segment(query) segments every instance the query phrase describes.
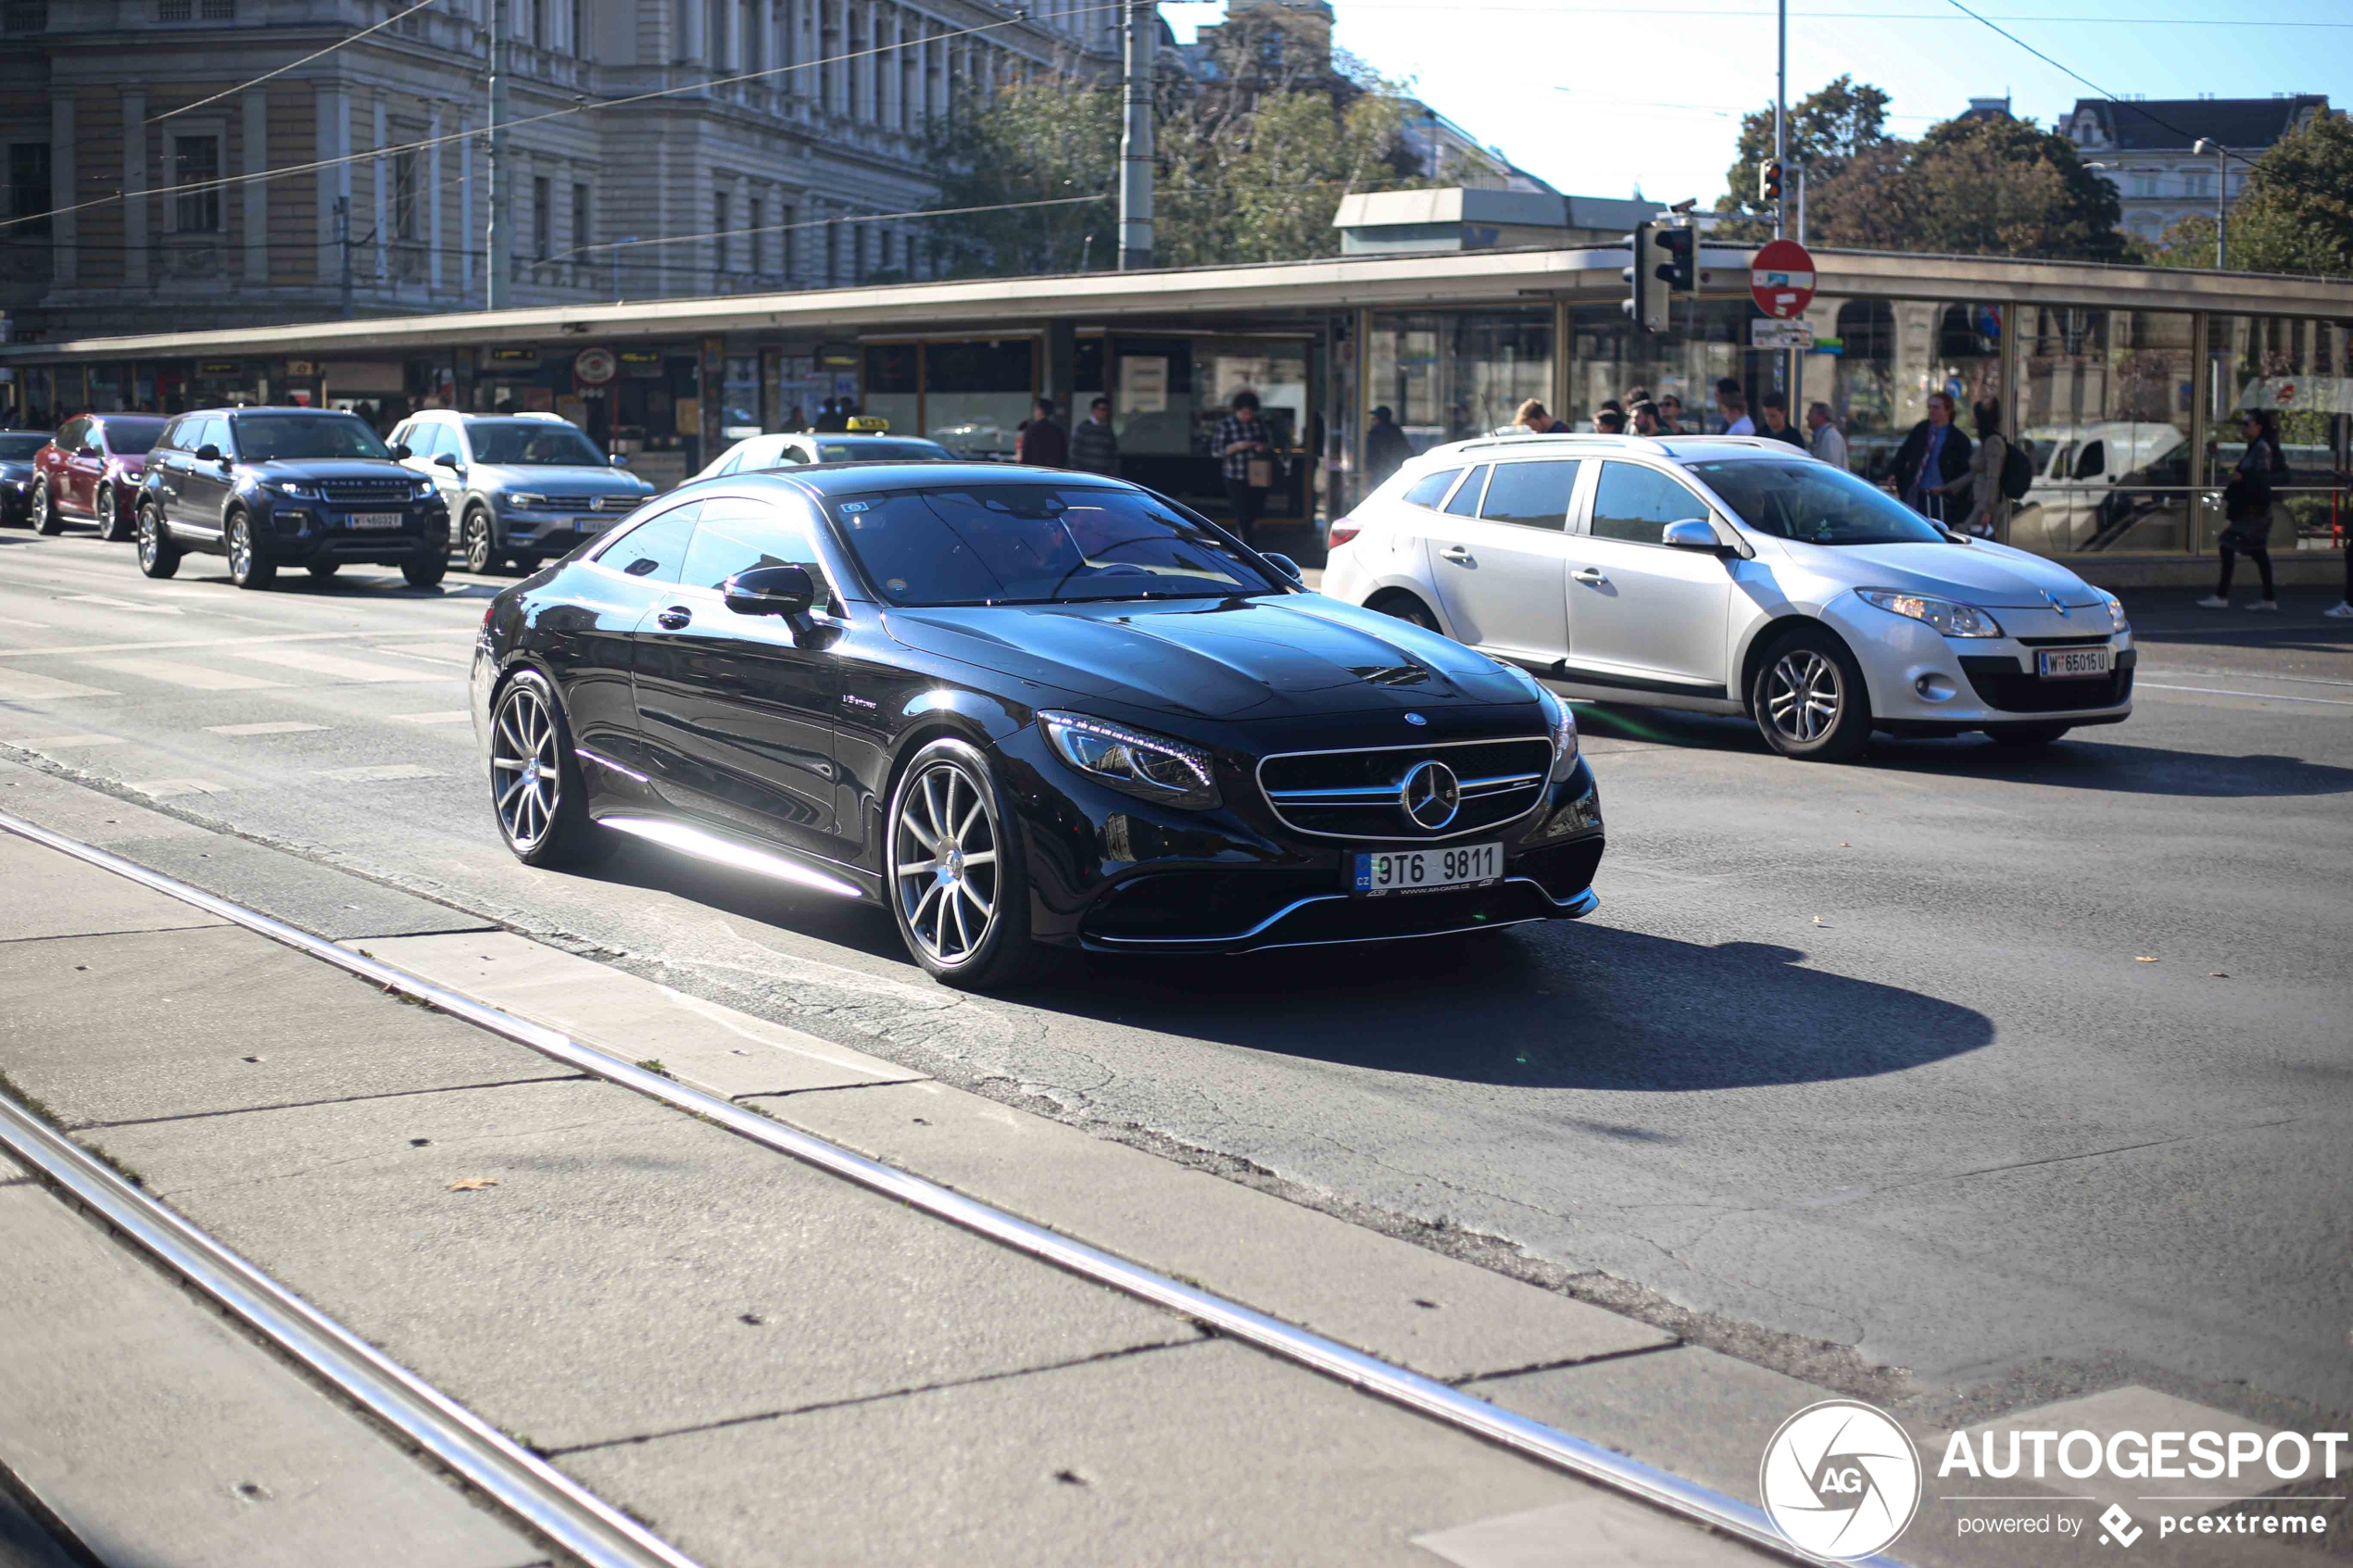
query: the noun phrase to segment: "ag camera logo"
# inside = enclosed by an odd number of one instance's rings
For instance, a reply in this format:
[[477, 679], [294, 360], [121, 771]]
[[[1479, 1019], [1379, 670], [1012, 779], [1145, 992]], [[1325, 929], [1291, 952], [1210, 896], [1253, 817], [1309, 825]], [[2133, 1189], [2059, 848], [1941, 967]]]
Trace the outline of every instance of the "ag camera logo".
[[1793, 1545], [1814, 1555], [1835, 1561], [1853, 1561], [1881, 1551], [1903, 1535], [1916, 1514], [1922, 1490], [1922, 1468], [1911, 1440], [1893, 1419], [1872, 1406], [1851, 1400], [1826, 1400], [1806, 1408], [1784, 1422], [1768, 1444], [1760, 1469], [1760, 1497], [1771, 1521]]

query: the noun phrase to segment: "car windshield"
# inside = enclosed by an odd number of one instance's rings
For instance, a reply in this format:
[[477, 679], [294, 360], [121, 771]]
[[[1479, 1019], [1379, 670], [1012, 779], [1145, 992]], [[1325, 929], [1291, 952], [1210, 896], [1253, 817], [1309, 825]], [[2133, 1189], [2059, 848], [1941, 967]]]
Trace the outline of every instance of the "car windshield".
[[0, 433], [0, 460], [31, 460], [48, 444], [49, 436], [42, 433]]
[[851, 442], [819, 441], [816, 445], [820, 461], [827, 462], [950, 459], [951, 456], [945, 447], [926, 440], [906, 439], [870, 439]]
[[469, 422], [466, 432], [477, 461], [502, 466], [607, 467], [607, 458], [573, 425], [555, 420], [517, 420]]
[[849, 546], [890, 603], [908, 606], [1077, 602], [1114, 599], [1219, 597], [1274, 591], [1274, 585], [1215, 533], [1155, 497], [1127, 490], [1034, 483], [969, 484], [840, 496], [832, 507]]
[[389, 449], [370, 426], [357, 417], [275, 416], [245, 416], [233, 420], [238, 455], [246, 462], [344, 458], [388, 458]]
[[1852, 474], [1820, 461], [1754, 458], [1699, 462], [1685, 465], [1708, 484], [1750, 529], [1778, 537], [1823, 546], [1943, 542], [1944, 535], [1932, 524], [1882, 490]]
[[162, 418], [110, 416], [101, 420], [107, 446], [117, 454], [143, 454], [154, 447], [167, 422]]

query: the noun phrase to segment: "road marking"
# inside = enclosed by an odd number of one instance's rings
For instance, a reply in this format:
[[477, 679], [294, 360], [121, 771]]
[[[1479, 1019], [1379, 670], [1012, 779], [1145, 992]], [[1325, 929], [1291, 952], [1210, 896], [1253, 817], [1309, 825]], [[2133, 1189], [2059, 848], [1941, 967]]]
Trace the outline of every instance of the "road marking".
[[302, 721], [278, 721], [213, 726], [206, 726], [207, 732], [226, 736], [253, 736], [323, 731], [325, 726]]
[[64, 602], [85, 603], [136, 611], [171, 615], [179, 615], [184, 613], [181, 608], [156, 602], [131, 601], [102, 595], [85, 594], [52, 596]]
[[226, 649], [232, 656], [272, 664], [340, 680], [365, 683], [409, 682], [445, 678], [420, 671], [365, 662], [303, 648], [281, 646], [249, 646]]
[[194, 795], [211, 796], [226, 793], [229, 786], [196, 778], [174, 778], [142, 782], [130, 782], [126, 786], [157, 799]]
[[125, 737], [96, 734], [74, 734], [27, 738], [9, 743], [20, 746], [33, 748], [72, 746], [99, 746], [127, 744]]
[[390, 715], [392, 721], [428, 725], [454, 724], [469, 722], [472, 718], [471, 711], [464, 709]]
[[181, 651], [195, 649], [225, 648], [269, 644], [292, 644], [352, 640], [355, 633], [346, 631], [303, 633], [286, 633], [234, 637], [218, 637], [157, 641], [126, 642], [60, 646], [0, 648], [0, 658], [21, 658], [52, 655], [79, 657], [98, 654]]
[[343, 782], [383, 782], [440, 778], [446, 776], [442, 771], [411, 764], [384, 764], [344, 769], [322, 771], [319, 776]]
[[207, 666], [157, 659], [90, 659], [95, 667], [196, 690], [212, 691], [235, 691], [277, 688], [282, 683]]
[[21, 671], [0, 669], [0, 701], [41, 701], [68, 698], [115, 696], [114, 692]]
[[374, 646], [371, 651], [382, 654], [416, 659], [434, 664], [463, 669], [471, 665], [471, 658], [449, 658], [439, 654], [386, 646]]
[[2309, 697], [2285, 694], [2259, 693], [2232, 689], [2178, 685], [2142, 681], [2137, 683], [2139, 688], [2246, 697], [2261, 700], [2276, 700], [2331, 706], [2353, 707], [2353, 701]]
[[2353, 682], [2328, 678], [2243, 671], [2162, 669], [2143, 666], [2140, 671], [2144, 676], [2217, 678], [2231, 678], [2234, 675], [2300, 684], [2314, 684], [2337, 687], [2353, 688]]

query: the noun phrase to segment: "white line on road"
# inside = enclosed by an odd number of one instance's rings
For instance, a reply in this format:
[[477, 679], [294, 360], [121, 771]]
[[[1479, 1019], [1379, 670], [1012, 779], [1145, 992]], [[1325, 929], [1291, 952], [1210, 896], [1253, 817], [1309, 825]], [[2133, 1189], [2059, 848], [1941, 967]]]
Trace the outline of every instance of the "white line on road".
[[2309, 697], [2285, 694], [2250, 692], [2242, 690], [2179, 685], [2143, 681], [2136, 683], [2138, 688], [2228, 696], [2263, 700], [2275, 700], [2332, 706], [2353, 707], [2353, 701]]
[[338, 781], [354, 783], [433, 779], [446, 776], [442, 771], [411, 764], [383, 764], [335, 770], [322, 771], [319, 776]]
[[157, 659], [90, 659], [90, 663], [99, 668], [196, 690], [210, 691], [235, 691], [277, 688], [282, 683], [206, 666]]
[[196, 778], [174, 778], [142, 782], [129, 782], [126, 787], [159, 799], [192, 795], [210, 796], [226, 793], [229, 786]]
[[114, 692], [21, 671], [0, 669], [0, 701], [41, 701], [68, 698], [116, 696]]
[[392, 721], [426, 725], [462, 724], [471, 721], [472, 715], [467, 709], [457, 709], [394, 715], [389, 716]]
[[363, 683], [411, 682], [450, 678], [418, 671], [367, 662], [305, 648], [271, 646], [225, 648], [232, 657], [258, 661], [338, 680]]
[[[284, 633], [227, 638], [220, 637], [40, 647], [0, 648], [0, 658], [35, 658], [44, 656], [82, 656], [102, 654], [181, 651], [213, 648], [233, 648], [248, 646], [352, 640], [358, 633], [346, 631], [301, 633]], [[472, 637], [472, 631], [461, 633]]]
[[64, 602], [85, 603], [147, 613], [180, 615], [185, 612], [178, 608], [156, 602], [145, 603], [121, 599], [107, 596], [87, 594], [52, 596]]
[[2140, 671], [2143, 676], [2213, 678], [2252, 677], [2267, 680], [2353, 688], [2353, 681], [2250, 671], [2164, 669], [2143, 666]]
[[125, 737], [96, 734], [72, 734], [26, 738], [9, 743], [17, 746], [32, 748], [72, 746], [91, 747], [127, 744]]
[[228, 736], [253, 736], [323, 731], [325, 726], [302, 721], [281, 721], [233, 724], [205, 727], [208, 733]]
[[375, 646], [371, 650], [376, 653], [415, 659], [427, 663], [464, 670], [471, 665], [471, 658], [451, 658], [437, 654], [394, 646]]

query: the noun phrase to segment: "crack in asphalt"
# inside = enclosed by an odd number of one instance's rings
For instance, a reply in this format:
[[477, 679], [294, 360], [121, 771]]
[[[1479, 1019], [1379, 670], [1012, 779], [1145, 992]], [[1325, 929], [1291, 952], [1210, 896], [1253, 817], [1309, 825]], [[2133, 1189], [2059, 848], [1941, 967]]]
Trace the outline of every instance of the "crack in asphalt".
[[590, 1081], [592, 1075], [577, 1073], [557, 1073], [517, 1078], [333, 1097], [318, 1099], [231, 1107], [148, 1117], [61, 1123], [63, 1130], [77, 1132], [172, 1123], [245, 1114], [321, 1107], [556, 1082]]

